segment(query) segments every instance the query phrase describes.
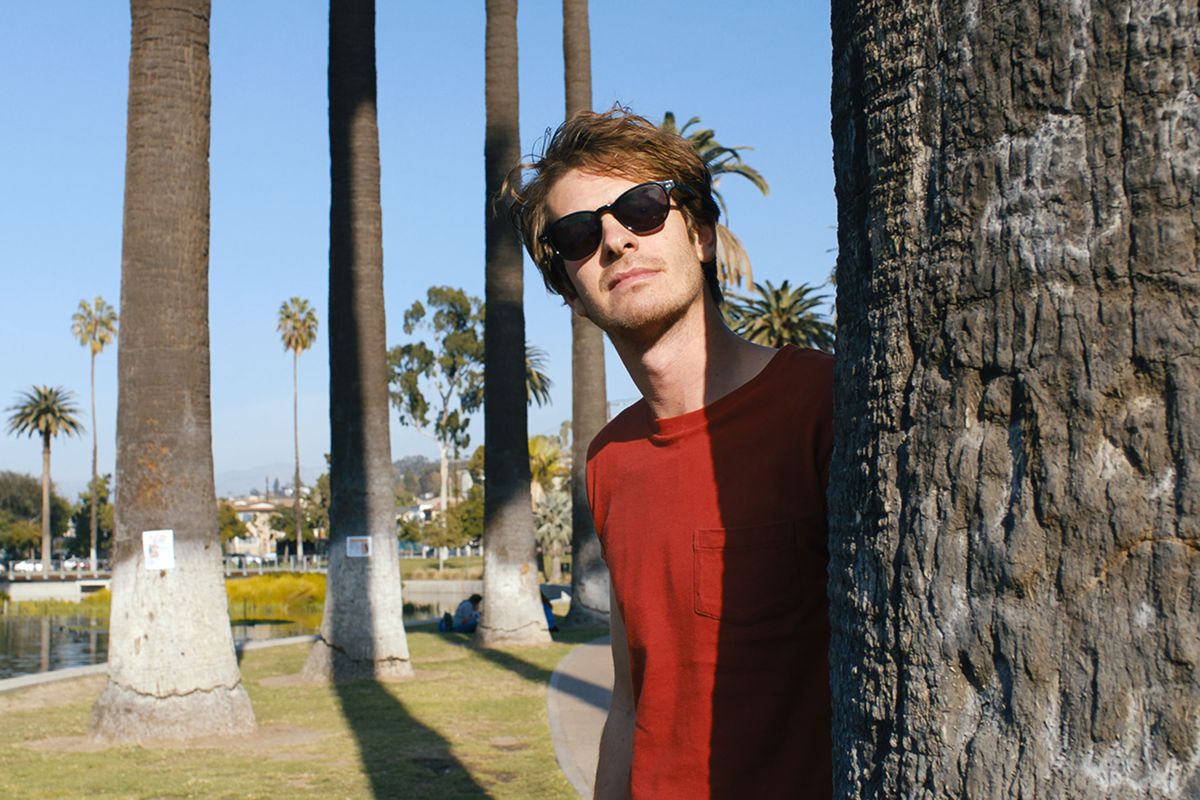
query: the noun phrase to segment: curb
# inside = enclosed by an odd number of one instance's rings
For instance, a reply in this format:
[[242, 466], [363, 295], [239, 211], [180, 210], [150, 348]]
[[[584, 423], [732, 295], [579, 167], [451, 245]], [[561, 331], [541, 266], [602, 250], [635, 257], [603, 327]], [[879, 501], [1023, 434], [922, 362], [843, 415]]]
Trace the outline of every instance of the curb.
[[572, 747], [563, 722], [564, 710], [563, 696], [568, 693], [563, 685], [571, 680], [563, 668], [571, 666], [573, 661], [582, 658], [585, 652], [583, 648], [593, 645], [607, 645], [611, 638], [607, 634], [576, 646], [562, 659], [552, 673], [547, 690], [547, 704], [550, 733], [555, 752], [556, 759], [561, 771], [581, 798], [591, 798], [593, 776], [585, 774]]

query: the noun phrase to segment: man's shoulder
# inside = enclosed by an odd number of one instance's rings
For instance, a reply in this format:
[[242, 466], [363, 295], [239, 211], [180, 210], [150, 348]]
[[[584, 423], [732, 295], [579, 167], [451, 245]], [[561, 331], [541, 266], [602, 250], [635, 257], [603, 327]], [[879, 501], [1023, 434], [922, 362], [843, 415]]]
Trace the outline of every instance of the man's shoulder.
[[790, 378], [794, 377], [796, 373], [801, 373], [813, 380], [826, 381], [832, 383], [835, 358], [832, 354], [809, 348], [803, 348], [789, 345], [782, 348], [777, 357], [781, 359]]
[[607, 445], [623, 442], [648, 439], [651, 433], [648, 410], [644, 400], [640, 399], [626, 408], [604, 426], [593, 439], [588, 449], [587, 459], [590, 463]]

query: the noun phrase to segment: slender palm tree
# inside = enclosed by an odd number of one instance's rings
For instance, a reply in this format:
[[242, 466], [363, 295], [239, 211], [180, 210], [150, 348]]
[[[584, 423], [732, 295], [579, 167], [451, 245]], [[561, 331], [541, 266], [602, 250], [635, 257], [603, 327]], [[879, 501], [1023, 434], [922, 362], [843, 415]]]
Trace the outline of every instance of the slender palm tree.
[[[603, 333], [587, 318], [572, 314], [572, 464], [571, 485], [572, 513], [572, 587], [569, 620], [580, 621], [606, 616], [609, 609], [609, 574], [602, 555], [587, 497], [586, 478], [586, 454], [591, 441], [608, 420]], [[563, 0], [563, 44], [566, 117], [592, 108], [592, 92], [588, 0]]]
[[379, 136], [378, 131], [374, 0], [333, 0], [329, 17], [329, 115], [331, 170], [330, 247], [328, 332], [330, 352], [330, 523], [328, 587], [319, 637], [302, 672], [307, 678], [320, 680], [395, 679], [413, 675], [402, 615], [402, 601], [390, 458], [388, 368], [384, 298]]
[[774, 347], [781, 347], [788, 344], [832, 351], [834, 343], [835, 329], [816, 309], [827, 300], [824, 295], [815, 295], [816, 288], [804, 282], [793, 289], [785, 279], [777, 288], [769, 281], [754, 284], [755, 295], [750, 296], [731, 294], [727, 300], [724, 311], [731, 328], [744, 338], [756, 343]]
[[95, 571], [97, 562], [98, 503], [98, 455], [95, 392], [95, 368], [96, 356], [116, 337], [118, 318], [115, 310], [99, 295], [90, 306], [86, 300], [81, 300], [78, 308], [72, 317], [72, 332], [82, 346], [88, 347], [90, 354], [90, 387], [92, 442], [92, 470], [90, 488], [90, 538], [89, 565]]
[[486, 0], [485, 69], [485, 222], [485, 452], [484, 609], [476, 637], [485, 646], [513, 643], [542, 643], [550, 641], [538, 588], [527, 445], [527, 406], [525, 390], [522, 250], [498, 193], [504, 180], [520, 159], [516, 0]]
[[[680, 135], [688, 141], [707, 166], [713, 177], [713, 195], [720, 205], [722, 216], [728, 219], [728, 208], [718, 188], [722, 175], [738, 175], [748, 180], [766, 196], [769, 192], [769, 186], [766, 180], [757, 170], [745, 163], [740, 152], [753, 149], [746, 146], [725, 146], [716, 141], [714, 130], [703, 128], [692, 128], [700, 124], [700, 117], [691, 117], [682, 128], [678, 127], [673, 112], [667, 111], [659, 127], [663, 130]], [[723, 222], [716, 226], [717, 240], [717, 261], [718, 279], [723, 286], [740, 286], [744, 282], [751, 283], [753, 279], [751, 264], [747, 253], [739, 238]]]
[[548, 357], [544, 350], [527, 342], [525, 350], [525, 379], [527, 404], [532, 405], [535, 401], [539, 407], [544, 405], [550, 401], [550, 393], [553, 383], [546, 373]]
[[549, 562], [546, 574], [547, 582], [557, 584], [562, 582], [562, 558], [566, 547], [571, 543], [571, 502], [569, 494], [561, 490], [552, 490], [546, 494], [543, 500], [534, 511], [537, 541], [542, 550], [544, 560]]
[[59, 387], [35, 386], [21, 395], [17, 403], [9, 408], [8, 431], [16, 435], [41, 436], [43, 453], [42, 476], [41, 520], [42, 543], [41, 556], [44, 577], [49, 575], [51, 556], [51, 526], [50, 501], [51, 479], [51, 440], [60, 433], [70, 436], [80, 433], [83, 429], [76, 416], [78, 410], [69, 391]]
[[[133, 0], [123, 227], [115, 516], [108, 682], [93, 708], [92, 731], [97, 739], [122, 742], [155, 741], [248, 734], [255, 729], [254, 715], [239, 673], [224, 590], [211, 445], [210, 370], [208, 307], [210, 87], [210, 4], [208, 0]], [[154, 554], [150, 543], [173, 544]]]
[[297, 558], [302, 566], [304, 557], [303, 542], [303, 523], [301, 505], [301, 484], [298, 436], [298, 359], [300, 354], [311, 347], [315, 340], [318, 327], [317, 315], [305, 298], [293, 297], [283, 303], [279, 309], [277, 329], [281, 336], [285, 349], [293, 353], [293, 404], [295, 465], [293, 503]]

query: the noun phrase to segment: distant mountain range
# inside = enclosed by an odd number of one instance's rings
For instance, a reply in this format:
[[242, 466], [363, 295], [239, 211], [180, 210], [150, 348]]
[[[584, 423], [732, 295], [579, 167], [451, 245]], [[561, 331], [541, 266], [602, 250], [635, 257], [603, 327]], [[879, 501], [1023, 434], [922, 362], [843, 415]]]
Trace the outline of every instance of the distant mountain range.
[[[262, 494], [267, 487], [275, 494], [274, 484], [277, 480], [281, 492], [291, 486], [295, 466], [287, 461], [243, 469], [217, 472], [215, 476], [216, 492], [219, 497], [243, 496], [252, 493]], [[303, 483], [311, 485], [323, 470], [301, 465], [301, 479]]]

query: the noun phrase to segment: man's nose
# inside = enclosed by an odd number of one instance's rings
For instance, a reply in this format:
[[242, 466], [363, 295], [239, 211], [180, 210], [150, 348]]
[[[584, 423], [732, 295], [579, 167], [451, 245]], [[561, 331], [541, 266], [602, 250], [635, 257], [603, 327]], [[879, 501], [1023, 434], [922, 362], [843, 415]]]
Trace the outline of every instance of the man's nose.
[[620, 258], [628, 251], [636, 250], [638, 246], [638, 236], [630, 231], [617, 220], [613, 214], [609, 213], [601, 216], [601, 263], [606, 265]]

